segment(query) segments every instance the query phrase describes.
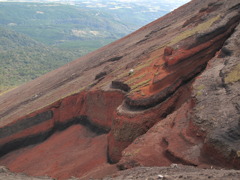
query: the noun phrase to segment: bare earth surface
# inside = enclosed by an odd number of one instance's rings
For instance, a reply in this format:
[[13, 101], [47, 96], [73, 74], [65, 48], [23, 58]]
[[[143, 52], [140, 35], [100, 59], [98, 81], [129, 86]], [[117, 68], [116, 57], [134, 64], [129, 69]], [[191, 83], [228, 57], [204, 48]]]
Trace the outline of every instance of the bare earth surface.
[[172, 180], [204, 180], [208, 179], [215, 180], [238, 180], [240, 177], [240, 171], [234, 170], [225, 170], [205, 169], [201, 169], [193, 167], [180, 165], [175, 166], [175, 165], [172, 167], [140, 167], [128, 170], [124, 171], [126, 172], [121, 172], [120, 175], [116, 175], [116, 177], [103, 178], [105, 179], [103, 180], [157, 180], [161, 179]]
[[[162, 180], [204, 180], [208, 179], [213, 180], [240, 180], [240, 171], [236, 170], [213, 169], [200, 169], [195, 167], [173, 164], [169, 167], [139, 167], [119, 172], [113, 175], [103, 178], [103, 180]], [[53, 180], [52, 178], [46, 177], [31, 177], [21, 174], [12, 173], [5, 168], [0, 166], [0, 179], [3, 180]], [[68, 180], [80, 180], [81, 178], [72, 177]], [[88, 179], [94, 179], [93, 177]]]
[[[192, 0], [187, 4], [131, 34], [119, 40], [70, 63], [37, 79], [23, 85], [0, 96], [0, 165], [5, 166], [13, 173], [24, 173], [31, 177], [46, 176], [60, 180], [66, 180], [73, 176], [80, 179], [100, 179], [110, 175], [115, 179], [239, 179], [240, 159], [240, 22], [240, 0]], [[13, 174], [3, 169], [1, 173], [2, 179], [13, 178], [28, 178], [22, 174]], [[178, 163], [177, 167], [171, 166]]]
[[54, 180], [48, 177], [30, 177], [24, 174], [19, 174], [10, 172], [6, 167], [1, 166], [0, 169], [0, 179], [3, 180]]

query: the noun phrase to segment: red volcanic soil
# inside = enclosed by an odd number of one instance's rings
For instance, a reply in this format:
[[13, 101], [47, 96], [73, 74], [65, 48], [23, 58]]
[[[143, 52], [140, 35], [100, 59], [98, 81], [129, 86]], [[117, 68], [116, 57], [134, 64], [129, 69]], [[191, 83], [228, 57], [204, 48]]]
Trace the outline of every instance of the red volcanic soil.
[[72, 176], [79, 177], [83, 177], [89, 174], [95, 178], [110, 174], [116, 171], [115, 165], [111, 165], [107, 164], [107, 158], [106, 154], [107, 146], [107, 139], [106, 135], [100, 135], [98, 136], [90, 131], [84, 127], [80, 125], [74, 125], [62, 132], [57, 132], [44, 142], [40, 144], [21, 149], [16, 152], [10, 153], [0, 160], [0, 164], [7, 166], [11, 171], [18, 172], [22, 172], [32, 176], [36, 176], [49, 175], [54, 178], [61, 179], [66, 179]]
[[92, 177], [99, 178], [122, 169], [131, 168], [135, 166], [168, 166], [175, 163], [200, 167], [207, 167], [216, 166], [240, 169], [240, 124], [239, 120], [240, 106], [239, 85], [240, 4], [238, 0], [223, 0], [219, 1], [211, 0], [193, 0], [187, 4], [131, 34], [113, 43], [87, 55], [24, 85], [0, 96], [0, 165], [5, 165], [13, 172], [23, 172], [32, 176], [46, 175], [59, 179], [67, 179], [73, 176], [88, 179]]
[[180, 108], [163, 120], [159, 122], [153, 127], [145, 134], [141, 136], [134, 140], [134, 142], [125, 149], [122, 154], [123, 155], [118, 165], [122, 169], [126, 169], [131, 168], [137, 166], [169, 166], [173, 163], [198, 166], [203, 166], [207, 167], [207, 159], [200, 154], [203, 142], [201, 137], [202, 135], [198, 128], [193, 126], [192, 122], [188, 120], [188, 115], [192, 106], [192, 102], [186, 102]]

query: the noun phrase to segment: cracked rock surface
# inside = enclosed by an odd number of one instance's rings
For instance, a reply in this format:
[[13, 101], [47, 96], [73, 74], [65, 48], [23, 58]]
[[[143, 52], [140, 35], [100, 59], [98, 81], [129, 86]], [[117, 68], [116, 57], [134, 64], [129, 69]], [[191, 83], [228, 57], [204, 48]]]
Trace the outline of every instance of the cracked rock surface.
[[[240, 85], [239, 77], [240, 67], [240, 26], [239, 24], [234, 33], [225, 43], [222, 49], [222, 51], [228, 51], [228, 55], [220, 51], [220, 55], [210, 61], [207, 68], [195, 82], [193, 87], [196, 104], [194, 108], [194, 116], [193, 118], [196, 124], [200, 125], [207, 135], [206, 134], [205, 143], [206, 143], [204, 151], [212, 157], [218, 156], [214, 158], [221, 162], [221, 158], [226, 158], [230, 161], [224, 165], [227, 165], [231, 162], [235, 163], [234, 160], [239, 158], [237, 153], [240, 149], [240, 111], [239, 107], [240, 99], [240, 93], [239, 89]], [[218, 154], [209, 153], [217, 150]]]

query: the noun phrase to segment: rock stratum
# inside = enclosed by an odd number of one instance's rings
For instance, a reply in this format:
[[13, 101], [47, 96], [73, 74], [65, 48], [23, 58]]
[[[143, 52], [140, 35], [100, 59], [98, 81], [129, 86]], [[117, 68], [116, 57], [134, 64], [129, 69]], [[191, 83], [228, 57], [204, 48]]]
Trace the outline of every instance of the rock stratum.
[[161, 18], [143, 27], [137, 31], [119, 40], [70, 63], [37, 79], [23, 85], [0, 96], [0, 165], [5, 166], [12, 172], [24, 173], [30, 176], [47, 176], [58, 179], [67, 179], [74, 177], [82, 179], [101, 178], [121, 170], [132, 168], [138, 166], [169, 166], [174, 163], [203, 168], [218, 167], [240, 169], [240, 58], [240, 4], [238, 0], [194, 0]]

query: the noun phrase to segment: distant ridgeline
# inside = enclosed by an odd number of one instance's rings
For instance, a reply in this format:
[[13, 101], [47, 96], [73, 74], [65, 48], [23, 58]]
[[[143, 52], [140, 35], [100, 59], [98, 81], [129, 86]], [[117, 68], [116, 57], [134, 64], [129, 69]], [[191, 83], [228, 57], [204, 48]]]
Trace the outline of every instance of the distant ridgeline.
[[[137, 22], [130, 24], [129, 20], [125, 23], [120, 19], [107, 12], [102, 10], [81, 8], [83, 7], [64, 4], [52, 3], [12, 3], [6, 2], [4, 3], [0, 3], [0, 24], [8, 27], [16, 31], [27, 35], [37, 40], [46, 44], [58, 46], [66, 48], [80, 47], [87, 43], [89, 47], [85, 50], [93, 50], [107, 43], [122, 37], [152, 20], [146, 21], [147, 17], [141, 21], [137, 21], [137, 17], [129, 17]], [[96, 44], [96, 40], [102, 40], [103, 42]], [[121, 16], [125, 16], [122, 13]]]

